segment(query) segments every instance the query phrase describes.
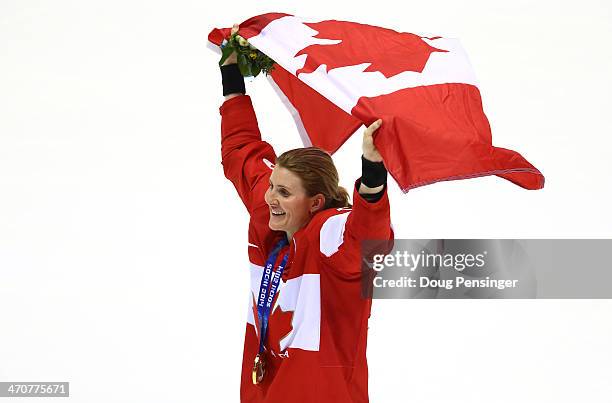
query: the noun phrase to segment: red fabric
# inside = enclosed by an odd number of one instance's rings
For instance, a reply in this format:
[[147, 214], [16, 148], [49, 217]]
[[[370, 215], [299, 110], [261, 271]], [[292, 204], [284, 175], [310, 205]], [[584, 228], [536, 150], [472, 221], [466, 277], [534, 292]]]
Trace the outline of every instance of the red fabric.
[[313, 23], [305, 23], [305, 25], [317, 31], [315, 38], [328, 39], [343, 39], [340, 43], [333, 45], [326, 45], [316, 44], [308, 46], [300, 51], [295, 56], [307, 55], [304, 67], [298, 70], [296, 74], [313, 72], [322, 64], [326, 64], [326, 71], [339, 67], [354, 65], [366, 62], [372, 62], [364, 71], [369, 72], [379, 71], [387, 78], [406, 71], [422, 72], [432, 52], [447, 52], [431, 46], [422, 40], [419, 36], [409, 33], [400, 33], [392, 30], [365, 24], [343, 21], [330, 20]]
[[345, 112], [277, 64], [271, 74], [274, 81], [285, 95], [299, 114], [302, 123], [313, 145], [332, 153], [336, 152], [341, 145], [362, 125], [361, 121], [355, 117]]
[[[247, 39], [260, 33], [260, 32], [267, 24], [276, 19], [290, 15], [283, 13], [268, 13], [252, 17], [239, 24], [240, 29], [239, 33], [242, 37]], [[224, 39], [228, 39], [231, 33], [231, 28], [215, 28], [208, 34], [208, 41], [214, 44], [220, 46]]]
[[[306, 46], [294, 56], [306, 55], [305, 65], [297, 71], [297, 77], [279, 66], [287, 61], [277, 60], [277, 71], [271, 76], [298, 112], [311, 144], [335, 152], [361, 124], [368, 125], [380, 117], [384, 123], [375, 136], [375, 144], [383, 156], [386, 168], [404, 191], [440, 181], [462, 179], [488, 175], [496, 175], [526, 189], [541, 189], [544, 185], [544, 175], [516, 151], [493, 146], [490, 126], [483, 110], [479, 89], [468, 83], [453, 82], [404, 88], [388, 94], [370, 97], [362, 96], [349, 114], [311, 88], [298, 78], [303, 73], [312, 72], [322, 65], [329, 71], [340, 67], [371, 63], [364, 71], [378, 71], [388, 78], [406, 71], [421, 73], [434, 54], [442, 54], [448, 51], [430, 46], [425, 40], [438, 38], [426, 38], [369, 25], [343, 21], [331, 20], [304, 24], [317, 31], [315, 38], [341, 41], [336, 44], [316, 44]], [[241, 33], [247, 38], [255, 37], [271, 22], [288, 14], [271, 13], [254, 17], [240, 24]], [[209, 40], [220, 43], [218, 30], [212, 30]]]
[[404, 190], [446, 180], [464, 179], [488, 175], [497, 175], [527, 189], [541, 189], [544, 184], [544, 178], [540, 172], [517, 152], [492, 146], [492, 137], [489, 123], [483, 111], [479, 90], [475, 86], [464, 84], [442, 84], [403, 89], [391, 94], [370, 98], [361, 98], [351, 113], [364, 122], [372, 122], [379, 118], [383, 118], [383, 125], [376, 131], [375, 144], [383, 157], [387, 169]]
[[[259, 340], [254, 324], [246, 324], [241, 383], [241, 401], [250, 403], [311, 402], [331, 403], [368, 402], [366, 349], [367, 339], [367, 325], [372, 300], [361, 298], [361, 272], [360, 241], [364, 239], [391, 239], [389, 200], [386, 194], [376, 203], [368, 203], [355, 191], [353, 197], [353, 209], [330, 209], [317, 213], [305, 227], [296, 232], [286, 250], [289, 254], [289, 260], [282, 277], [285, 287], [280, 287], [276, 303], [292, 289], [288, 284], [292, 281], [293, 293], [298, 295], [295, 310], [315, 308], [315, 312], [304, 312], [315, 316], [320, 315], [319, 328], [306, 327], [306, 321], [296, 321], [292, 310], [275, 309], [270, 317], [267, 345], [267, 372], [261, 385], [253, 385], [251, 375], [253, 360], [257, 353]], [[251, 298], [257, 299], [252, 290], [258, 288], [260, 279], [253, 275], [255, 266], [262, 266], [275, 242], [284, 234], [268, 229], [269, 210], [263, 198], [271, 170], [266, 160], [274, 163], [275, 157], [272, 147], [261, 139], [255, 114], [249, 96], [239, 96], [226, 101], [220, 108], [222, 119], [222, 162], [226, 177], [232, 182], [250, 214], [248, 239], [252, 281]], [[324, 227], [331, 219], [348, 217], [337, 251], [328, 255], [322, 253]], [[281, 339], [290, 334], [297, 340], [297, 335], [316, 335], [316, 346], [309, 349], [289, 347], [281, 351]], [[307, 284], [318, 284], [318, 289], [306, 288]]]

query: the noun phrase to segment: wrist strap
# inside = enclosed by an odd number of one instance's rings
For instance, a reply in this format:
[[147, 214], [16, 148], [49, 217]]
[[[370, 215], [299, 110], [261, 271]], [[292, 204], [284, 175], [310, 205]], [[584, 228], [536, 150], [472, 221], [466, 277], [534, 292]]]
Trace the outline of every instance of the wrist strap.
[[387, 171], [384, 166], [383, 162], [374, 162], [367, 160], [362, 154], [362, 174], [361, 183], [368, 187], [373, 188], [383, 185], [387, 183]]
[[234, 93], [240, 93], [245, 94], [246, 92], [244, 78], [240, 72], [237, 64], [228, 64], [220, 67], [222, 78], [223, 92], [223, 96], [225, 96]]

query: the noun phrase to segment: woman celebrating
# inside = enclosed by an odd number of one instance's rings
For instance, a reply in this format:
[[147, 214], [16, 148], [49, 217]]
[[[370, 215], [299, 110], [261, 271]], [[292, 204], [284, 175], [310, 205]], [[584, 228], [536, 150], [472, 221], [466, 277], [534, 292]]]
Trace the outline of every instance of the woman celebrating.
[[[221, 68], [225, 101], [221, 107], [222, 162], [225, 175], [234, 185], [250, 216], [248, 235], [248, 254], [250, 262], [251, 294], [244, 346], [241, 385], [241, 402], [335, 402], [368, 402], [366, 345], [371, 299], [362, 297], [361, 241], [369, 239], [388, 240], [393, 238], [390, 222], [389, 202], [386, 191], [386, 172], [380, 155], [373, 143], [372, 135], [383, 123], [379, 119], [365, 130], [363, 141], [362, 177], [356, 181], [352, 209], [347, 191], [338, 185], [338, 173], [329, 154], [315, 147], [292, 150], [284, 153], [277, 158], [271, 146], [262, 140], [250, 97], [245, 94], [244, 82], [233, 53]], [[238, 32], [235, 24], [232, 32]]]

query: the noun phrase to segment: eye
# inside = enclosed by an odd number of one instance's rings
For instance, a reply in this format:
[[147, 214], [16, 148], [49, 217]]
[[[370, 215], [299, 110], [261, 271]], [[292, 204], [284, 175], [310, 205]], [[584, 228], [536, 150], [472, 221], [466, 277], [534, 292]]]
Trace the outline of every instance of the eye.
[[285, 189], [281, 189], [279, 193], [284, 197], [287, 197], [291, 194]]

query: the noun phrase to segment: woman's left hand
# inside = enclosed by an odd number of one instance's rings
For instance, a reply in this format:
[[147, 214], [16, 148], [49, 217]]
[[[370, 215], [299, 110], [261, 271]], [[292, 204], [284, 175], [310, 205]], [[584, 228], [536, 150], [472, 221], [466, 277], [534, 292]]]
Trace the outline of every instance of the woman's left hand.
[[379, 119], [366, 128], [364, 133], [362, 147], [363, 154], [364, 158], [370, 161], [375, 162], [379, 162], [383, 161], [381, 154], [379, 152], [375, 146], [373, 140], [373, 135], [376, 130], [382, 125], [382, 119]]

